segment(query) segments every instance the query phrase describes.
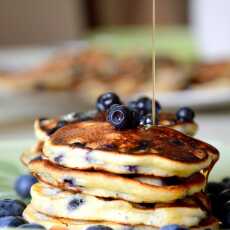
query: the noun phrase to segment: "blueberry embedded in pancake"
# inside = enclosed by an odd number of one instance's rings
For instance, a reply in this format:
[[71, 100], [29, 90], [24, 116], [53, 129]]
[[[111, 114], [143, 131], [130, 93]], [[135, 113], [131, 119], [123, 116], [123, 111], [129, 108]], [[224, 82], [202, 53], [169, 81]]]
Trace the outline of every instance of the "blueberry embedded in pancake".
[[[186, 177], [209, 167], [212, 163], [218, 159], [219, 153], [215, 148], [205, 143], [187, 136], [175, 130], [164, 127], [139, 128], [122, 131], [117, 130], [107, 122], [97, 121], [86, 121], [68, 125], [57, 131], [45, 143], [43, 149], [43, 155], [51, 161], [67, 167], [80, 169], [84, 170], [89, 169], [101, 170], [123, 174], [137, 174], [152, 175], [164, 177], [176, 176], [181, 177]], [[61, 162], [56, 162], [55, 158], [61, 155], [63, 156]]]
[[[190, 227], [198, 225], [202, 219], [205, 219], [209, 210], [208, 210], [201, 204], [200, 195], [198, 194], [193, 197], [188, 197], [183, 200], [176, 201], [168, 204], [136, 204], [117, 199], [104, 199], [79, 193], [73, 193], [64, 191], [39, 183], [32, 187], [31, 193], [32, 199], [31, 204], [36, 210], [44, 214], [60, 218], [68, 218], [76, 220], [95, 221], [105, 221], [131, 225], [146, 225], [160, 227], [171, 223], [183, 225]], [[207, 199], [205, 195], [203, 195], [203, 199]]]

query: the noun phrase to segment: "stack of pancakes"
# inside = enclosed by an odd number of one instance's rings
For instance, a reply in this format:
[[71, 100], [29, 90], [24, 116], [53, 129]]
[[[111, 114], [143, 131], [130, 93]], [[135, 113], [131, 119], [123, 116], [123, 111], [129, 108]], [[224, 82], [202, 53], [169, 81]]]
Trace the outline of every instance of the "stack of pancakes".
[[32, 200], [24, 212], [24, 216], [29, 222], [42, 224], [49, 229], [61, 228], [66, 229], [86, 230], [90, 226], [101, 225], [109, 227], [115, 230], [136, 230], [143, 229], [149, 230], [156, 229], [169, 224], [177, 224], [196, 229], [218, 229], [218, 222], [211, 214], [211, 209], [206, 195], [202, 192], [205, 186], [209, 172], [217, 160], [219, 155], [217, 150], [211, 146], [175, 130], [179, 129], [187, 134], [194, 134], [197, 128], [194, 122], [183, 122], [175, 120], [175, 115], [161, 113], [159, 123], [164, 126], [151, 127], [147, 129], [143, 127], [121, 131], [117, 130], [105, 120], [105, 113], [93, 113], [86, 114], [70, 114], [60, 119], [40, 119], [35, 122], [35, 128], [38, 139], [36, 146], [23, 154], [22, 161], [37, 178], [40, 182], [33, 186], [31, 192]]

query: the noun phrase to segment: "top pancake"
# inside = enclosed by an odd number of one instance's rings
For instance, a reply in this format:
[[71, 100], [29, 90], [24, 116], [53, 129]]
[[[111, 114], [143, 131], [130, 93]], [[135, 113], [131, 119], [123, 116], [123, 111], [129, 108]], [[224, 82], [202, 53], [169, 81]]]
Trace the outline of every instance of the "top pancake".
[[114, 151], [117, 153], [136, 155], [155, 155], [175, 161], [190, 163], [198, 163], [207, 159], [209, 151], [210, 152], [218, 156], [218, 151], [213, 147], [208, 144], [192, 138], [185, 135], [172, 129], [164, 127], [152, 127], [147, 129], [143, 128], [131, 129], [123, 131], [116, 130], [112, 125], [107, 122], [100, 122], [86, 121], [68, 125], [58, 130], [51, 137], [50, 143], [53, 145], [69, 145], [74, 148], [80, 146], [85, 148], [109, 151]]
[[164, 127], [139, 128], [122, 131], [117, 130], [107, 122], [103, 121], [87, 121], [67, 125], [53, 133], [45, 143], [43, 149], [44, 156], [50, 160], [63, 166], [73, 168], [102, 170], [122, 174], [132, 174], [134, 170], [125, 170], [123, 169], [135, 168], [135, 173], [153, 175], [165, 177], [173, 176], [186, 177], [207, 168], [211, 167], [218, 158], [218, 151], [213, 147], [208, 144], [192, 138], [172, 129]]

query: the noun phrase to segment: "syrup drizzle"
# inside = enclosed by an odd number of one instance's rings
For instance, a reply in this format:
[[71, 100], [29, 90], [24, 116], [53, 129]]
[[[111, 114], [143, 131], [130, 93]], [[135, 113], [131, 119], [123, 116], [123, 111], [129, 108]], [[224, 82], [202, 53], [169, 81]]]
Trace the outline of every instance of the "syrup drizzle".
[[157, 125], [156, 114], [156, 85], [155, 68], [155, 22], [155, 0], [153, 0], [153, 12], [152, 31], [152, 83], [153, 87], [152, 110], [152, 115], [153, 125]]

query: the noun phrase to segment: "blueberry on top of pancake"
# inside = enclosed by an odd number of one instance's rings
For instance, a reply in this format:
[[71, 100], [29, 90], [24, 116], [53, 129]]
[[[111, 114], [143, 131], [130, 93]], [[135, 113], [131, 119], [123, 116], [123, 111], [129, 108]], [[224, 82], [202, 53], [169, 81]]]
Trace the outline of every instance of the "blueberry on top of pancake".
[[[68, 114], [66, 115], [61, 118], [53, 118], [49, 119], [47, 118], [39, 119], [35, 120], [35, 130], [37, 135], [39, 139], [45, 139], [61, 128], [60, 124], [63, 124], [63, 126], [67, 125], [71, 123], [75, 123], [83, 121], [91, 120], [96, 121], [105, 121], [106, 119], [106, 113], [104, 112], [88, 111], [90, 112], [74, 113]], [[186, 121], [178, 120], [176, 116], [176, 114], [172, 113], [160, 112], [158, 115], [158, 124], [162, 126], [166, 126], [171, 127], [180, 131], [188, 135], [189, 135], [193, 136], [195, 133], [197, 129], [197, 124], [193, 121]], [[140, 121], [140, 126], [147, 125], [149, 124], [146, 124], [142, 123], [144, 117], [146, 116], [142, 116], [142, 118]], [[148, 115], [151, 117], [151, 114]]]

